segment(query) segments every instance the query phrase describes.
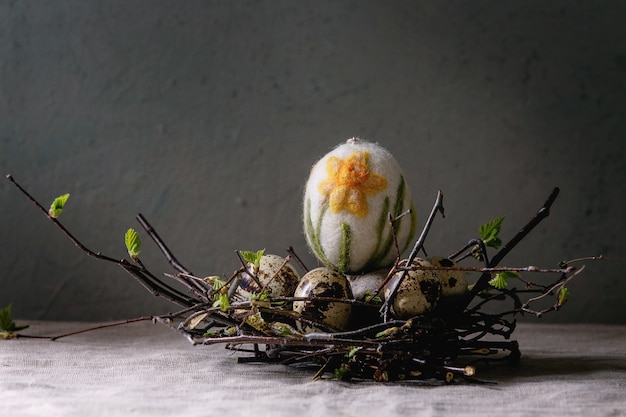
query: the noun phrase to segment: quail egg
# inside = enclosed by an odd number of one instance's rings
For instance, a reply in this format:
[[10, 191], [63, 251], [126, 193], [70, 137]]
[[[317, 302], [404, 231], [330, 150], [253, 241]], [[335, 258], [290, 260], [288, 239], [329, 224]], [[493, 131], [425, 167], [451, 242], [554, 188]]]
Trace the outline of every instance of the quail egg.
[[[303, 276], [294, 292], [294, 297], [305, 297], [314, 299], [303, 301], [294, 301], [293, 310], [300, 314], [301, 318], [322, 324], [333, 330], [339, 331], [345, 329], [349, 321], [351, 312], [351, 304], [347, 303], [324, 300], [315, 300], [316, 297], [326, 297], [342, 299], [352, 299], [352, 293], [347, 278], [342, 274], [326, 267], [320, 267], [310, 271]], [[299, 330], [305, 333], [325, 331], [311, 324], [298, 320], [297, 325]]]
[[[299, 274], [290, 263], [285, 263], [285, 258], [277, 255], [270, 254], [266, 254], [261, 257], [258, 267], [251, 263], [246, 264], [246, 271], [241, 273], [239, 277], [240, 281], [237, 293], [249, 299], [253, 293], [259, 294], [265, 286], [270, 297], [290, 297], [294, 292], [300, 279]], [[257, 277], [256, 281], [253, 276]]]
[[[441, 285], [433, 270], [426, 270], [416, 269], [407, 271], [405, 277], [402, 281], [391, 303], [391, 310], [395, 316], [402, 319], [406, 319], [429, 312], [434, 308], [441, 295], [442, 290]], [[401, 277], [402, 271], [398, 271], [389, 281], [385, 286], [384, 291], [385, 299], [389, 298], [394, 288]], [[417, 258], [412, 263], [414, 267], [425, 266], [432, 266], [428, 261]], [[400, 265], [406, 265], [406, 261], [402, 261]]]
[[[466, 293], [468, 289], [468, 281], [465, 272], [460, 270], [451, 270], [443, 269], [433, 271], [441, 283], [442, 291], [442, 296], [446, 297], [449, 296], [461, 295]], [[444, 257], [431, 257], [427, 259], [433, 266], [452, 267], [458, 265], [453, 261]]]

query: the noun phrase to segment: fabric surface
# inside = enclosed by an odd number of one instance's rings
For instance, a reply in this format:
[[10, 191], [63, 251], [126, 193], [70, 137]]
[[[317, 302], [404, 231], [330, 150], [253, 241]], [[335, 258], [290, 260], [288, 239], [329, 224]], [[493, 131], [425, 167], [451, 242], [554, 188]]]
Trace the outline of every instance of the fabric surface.
[[[611, 416], [626, 415], [626, 326], [529, 324], [520, 324], [514, 335], [522, 349], [522, 361], [517, 365], [500, 365], [478, 368], [478, 377], [493, 383], [480, 385], [466, 383], [436, 386], [413, 383], [395, 383], [383, 384], [372, 382], [345, 383], [334, 380], [311, 380], [314, 371], [272, 364], [235, 364], [236, 354], [219, 346], [194, 346], [177, 333], [159, 324], [143, 322], [76, 335], [53, 342], [41, 339], [0, 340], [0, 416], [223, 416], [455, 416]], [[37, 322], [24, 333], [54, 335], [88, 326], [79, 323]]]

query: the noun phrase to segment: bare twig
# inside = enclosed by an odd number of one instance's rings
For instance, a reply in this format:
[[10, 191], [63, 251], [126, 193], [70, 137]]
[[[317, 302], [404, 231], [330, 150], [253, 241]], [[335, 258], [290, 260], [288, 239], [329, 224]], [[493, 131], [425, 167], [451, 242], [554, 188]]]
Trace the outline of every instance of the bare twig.
[[[193, 275], [192, 272], [181, 264], [171, 252], [165, 243], [143, 215], [140, 212], [136, 217], [137, 220], [159, 248], [170, 264], [174, 269], [184, 274]], [[201, 295], [205, 290], [205, 288], [197, 282], [192, 280], [190, 281], [183, 279], [179, 281], [191, 290], [195, 292], [199, 292]]]
[[[543, 220], [549, 216], [551, 207], [559, 193], [559, 188], [554, 188], [543, 205], [527, 224], [493, 256], [488, 266], [493, 267], [497, 266], [508, 253], [522, 240]], [[477, 294], [489, 286], [490, 273], [483, 273], [472, 289], [465, 298], [465, 302], [459, 304], [459, 310], [466, 307]]]
[[[415, 244], [406, 261], [406, 265], [411, 265], [419, 252], [422, 248], [433, 221], [438, 211], [444, 216], [443, 197], [443, 193], [439, 191], [434, 205], [421, 234], [415, 243]], [[399, 277], [386, 300], [384, 302], [380, 310], [384, 322], [389, 320], [390, 307], [393, 303], [396, 294], [402, 282], [406, 276], [407, 271], [402, 271]], [[387, 284], [385, 282], [379, 286], [378, 292]]]
[[7, 179], [13, 183], [37, 208], [44, 213], [46, 217], [70, 239], [78, 248], [91, 257], [119, 265], [142, 284], [146, 288], [150, 290], [155, 296], [162, 296], [177, 304], [184, 306], [189, 306], [193, 304], [193, 300], [189, 297], [177, 290], [165, 284], [140, 265], [132, 264], [125, 259], [118, 260], [108, 256], [103, 255], [99, 252], [92, 251], [79, 241], [57, 218], [51, 217], [46, 209], [10, 175], [7, 175]]
[[292, 246], [290, 246], [286, 249], [288, 254], [292, 256], [300, 266], [305, 273], [309, 271], [309, 270], [295, 251]]
[[153, 316], [143, 316], [138, 318], [123, 320], [111, 323], [103, 324], [91, 327], [84, 328], [76, 331], [69, 332], [55, 336], [49, 337], [50, 341], [55, 341], [59, 339], [75, 335], [93, 331], [102, 329], [124, 325], [137, 322], [144, 321], [153, 320]]

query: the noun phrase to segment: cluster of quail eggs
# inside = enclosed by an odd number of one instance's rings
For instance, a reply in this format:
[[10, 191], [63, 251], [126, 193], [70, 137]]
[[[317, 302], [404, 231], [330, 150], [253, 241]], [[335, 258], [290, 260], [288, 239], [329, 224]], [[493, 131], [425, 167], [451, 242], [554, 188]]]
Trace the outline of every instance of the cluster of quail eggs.
[[299, 331], [303, 332], [320, 331], [336, 331], [344, 329], [348, 324], [351, 312], [351, 304], [331, 300], [352, 300], [352, 293], [346, 276], [327, 267], [319, 267], [307, 272], [301, 278], [294, 266], [281, 256], [270, 254], [264, 254], [256, 265], [248, 261], [244, 272], [239, 274], [239, 286], [236, 292], [243, 297], [249, 299], [256, 294], [267, 293], [270, 298], [292, 297], [303, 300], [292, 302], [292, 310], [300, 315], [301, 319], [297, 321]]
[[[442, 297], [454, 297], [465, 293], [468, 287], [468, 283], [465, 272], [454, 268], [457, 264], [446, 258], [434, 257], [426, 259], [414, 259], [411, 268], [406, 268], [402, 281], [398, 287], [404, 269], [399, 269], [387, 280], [389, 270], [384, 269], [364, 274], [344, 276], [325, 267], [318, 268], [316, 273], [311, 277], [314, 282], [306, 283], [307, 287], [315, 287], [318, 280], [323, 283], [332, 279], [326, 276], [333, 276], [332, 281], [341, 283], [341, 287], [344, 294], [351, 294], [352, 299], [365, 302], [370, 301], [373, 295], [379, 294], [380, 300], [384, 301], [389, 298], [394, 288], [398, 286], [390, 306], [393, 316], [400, 319], [408, 319], [412, 317], [423, 315], [432, 311]], [[326, 323], [345, 329], [346, 323], [362, 324], [361, 317], [350, 317], [351, 310], [349, 304], [344, 304], [343, 309], [335, 308], [330, 313], [324, 312], [318, 313]], [[406, 266], [406, 260], [400, 262], [398, 266]], [[355, 310], [354, 314], [360, 314], [362, 310]]]
[[380, 294], [379, 300], [386, 300], [402, 275], [402, 271], [406, 270], [404, 278], [398, 287], [391, 306], [391, 312], [397, 318], [406, 319], [428, 313], [434, 309], [441, 297], [451, 297], [467, 292], [467, 281], [464, 271], [452, 268], [457, 264], [446, 258], [436, 257], [424, 259], [415, 259], [410, 268], [406, 268], [406, 261], [402, 261], [398, 264], [403, 268], [391, 275], [379, 293], [379, 289], [386, 279], [389, 271], [385, 269], [358, 275], [347, 275], [325, 266], [310, 270], [301, 277], [293, 266], [282, 257], [274, 254], [262, 255], [258, 266], [247, 264], [246, 272], [240, 273], [240, 285], [237, 291], [239, 295], [248, 298], [265, 290], [271, 298], [293, 297], [292, 310], [297, 313], [297, 328], [302, 333], [334, 331], [341, 331], [363, 322], [356, 314], [360, 314], [361, 310], [354, 308], [352, 300], [367, 301], [375, 294]]
[[[401, 240], [402, 249], [406, 249], [415, 232], [416, 220], [410, 194], [399, 165], [390, 153], [379, 145], [353, 138], [335, 148], [315, 164], [307, 181], [304, 199], [304, 229], [310, 249], [324, 266], [310, 270], [301, 277], [293, 266], [282, 257], [270, 254], [262, 256], [257, 266], [250, 264], [241, 275], [238, 293], [248, 298], [266, 289], [270, 297], [295, 297], [291, 308], [296, 314], [298, 331], [305, 333], [323, 331], [343, 331], [352, 324], [362, 322], [356, 315], [362, 313], [352, 301], [370, 301], [374, 294], [383, 302], [396, 290], [390, 302], [390, 310], [394, 317], [404, 319], [425, 314], [433, 310], [442, 297], [452, 297], [467, 292], [467, 279], [464, 272], [454, 268], [456, 264], [449, 259], [440, 257], [413, 260], [409, 268], [404, 260], [398, 264], [397, 272], [388, 277], [396, 261], [391, 249], [392, 235]], [[412, 214], [397, 221], [393, 231], [388, 223], [389, 214], [396, 215], [408, 212]]]

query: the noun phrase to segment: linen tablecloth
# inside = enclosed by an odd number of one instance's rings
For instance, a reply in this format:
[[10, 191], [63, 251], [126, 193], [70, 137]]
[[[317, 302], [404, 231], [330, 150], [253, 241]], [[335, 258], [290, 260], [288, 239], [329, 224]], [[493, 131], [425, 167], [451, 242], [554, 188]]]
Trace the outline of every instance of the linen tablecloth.
[[[520, 364], [479, 367], [477, 376], [490, 384], [471, 384], [431, 385], [412, 383], [341, 382], [334, 380], [312, 381], [313, 371], [274, 364], [235, 364], [236, 354], [219, 346], [193, 346], [182, 336], [162, 325], [142, 322], [76, 335], [53, 342], [41, 339], [0, 340], [0, 416], [151, 416], [328, 416], [505, 416], [611, 416], [626, 415], [626, 326], [520, 323], [514, 335], [522, 350]], [[35, 322], [24, 333], [54, 335], [88, 326], [84, 323]]]

